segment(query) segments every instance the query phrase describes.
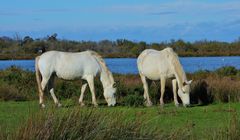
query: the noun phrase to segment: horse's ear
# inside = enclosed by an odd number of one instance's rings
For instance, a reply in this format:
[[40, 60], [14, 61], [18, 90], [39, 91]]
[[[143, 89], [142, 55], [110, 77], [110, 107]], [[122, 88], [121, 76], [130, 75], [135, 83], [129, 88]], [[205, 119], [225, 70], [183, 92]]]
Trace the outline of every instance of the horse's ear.
[[187, 85], [187, 81], [184, 81], [183, 84], [183, 86]]
[[188, 83], [186, 84], [190, 85], [192, 82], [192, 80], [186, 82]]
[[190, 85], [192, 82], [192, 80], [188, 81], [184, 81], [183, 83], [183, 86], [188, 85]]

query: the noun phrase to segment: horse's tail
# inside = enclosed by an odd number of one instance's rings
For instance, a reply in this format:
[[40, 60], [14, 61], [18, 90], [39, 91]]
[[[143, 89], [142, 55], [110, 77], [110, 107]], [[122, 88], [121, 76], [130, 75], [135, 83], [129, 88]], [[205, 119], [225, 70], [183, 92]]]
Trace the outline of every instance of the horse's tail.
[[101, 66], [101, 67], [107, 74], [112, 83], [114, 83], [114, 80], [112, 74], [107, 67], [105, 62], [101, 56], [99, 54], [94, 51], [88, 50], [89, 53], [95, 57], [98, 62]]
[[147, 49], [142, 52], [141, 53], [138, 57], [137, 59], [137, 63], [138, 69], [140, 75], [143, 75], [141, 69], [142, 71], [142, 65], [144, 58], [150, 53], [148, 52], [152, 50], [149, 49]]
[[38, 63], [40, 58], [38, 55], [35, 59], [35, 70], [37, 85], [38, 85], [39, 95], [42, 91], [41, 82], [41, 76], [40, 71], [38, 65]]

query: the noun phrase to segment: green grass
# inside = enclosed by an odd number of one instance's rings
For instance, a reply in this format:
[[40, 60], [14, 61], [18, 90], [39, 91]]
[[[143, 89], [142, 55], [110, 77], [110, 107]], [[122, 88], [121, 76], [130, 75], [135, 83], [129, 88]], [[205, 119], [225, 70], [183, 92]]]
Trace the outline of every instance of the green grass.
[[[188, 129], [195, 135], [201, 137], [206, 135], [204, 134], [211, 132], [212, 130], [228, 128], [231, 121], [235, 113], [239, 119], [240, 109], [240, 103], [218, 103], [216, 104], [211, 104], [207, 106], [197, 106], [186, 108], [181, 107], [177, 108], [172, 104], [166, 104], [165, 107], [154, 106], [149, 108], [145, 107], [140, 107], [136, 108], [132, 107], [126, 107], [122, 106], [112, 107], [101, 106], [97, 108], [89, 107], [85, 107], [81, 110], [97, 110], [101, 112], [108, 113], [114, 112], [121, 113], [125, 115], [123, 117], [125, 121], [130, 121], [135, 119], [140, 120], [144, 122], [144, 124], [148, 125], [150, 129], [159, 129], [166, 133], [183, 129]], [[1, 101], [0, 104], [0, 126], [6, 130], [11, 133], [19, 127], [29, 118], [40, 111], [37, 101], [18, 102], [8, 101], [10, 102], [5, 102]], [[53, 109], [62, 112], [68, 111], [74, 108], [80, 108], [80, 106], [75, 105], [70, 107], [54, 108], [51, 100], [46, 104], [48, 105], [46, 110], [50, 110]], [[63, 104], [67, 104], [66, 100]]]

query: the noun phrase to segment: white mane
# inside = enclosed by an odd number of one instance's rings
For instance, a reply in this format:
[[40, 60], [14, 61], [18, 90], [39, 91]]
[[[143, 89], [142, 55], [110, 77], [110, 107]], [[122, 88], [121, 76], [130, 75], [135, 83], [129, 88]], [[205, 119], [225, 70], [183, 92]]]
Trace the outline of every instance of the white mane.
[[180, 64], [178, 55], [174, 52], [172, 48], [167, 48], [165, 49], [169, 54], [170, 59], [169, 60], [173, 67], [173, 71], [177, 72], [176, 73], [176, 77], [178, 81], [179, 87], [181, 87], [182, 89], [184, 81], [186, 81], [187, 80], [186, 75], [183, 69], [181, 64]]
[[[112, 85], [114, 84], [114, 80], [112, 74], [107, 67], [106, 64], [103, 59], [99, 54], [94, 51], [88, 50], [89, 53], [94, 56], [101, 66], [101, 79], [100, 79], [103, 83], [105, 87], [108, 86]], [[103, 81], [105, 80], [104, 79], [108, 80], [107, 83]]]

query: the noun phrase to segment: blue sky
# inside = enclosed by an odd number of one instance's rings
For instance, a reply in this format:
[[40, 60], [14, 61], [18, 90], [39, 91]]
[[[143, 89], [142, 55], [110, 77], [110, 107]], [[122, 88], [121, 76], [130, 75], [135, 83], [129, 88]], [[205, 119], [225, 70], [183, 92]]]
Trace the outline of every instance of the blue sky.
[[210, 40], [226, 41], [230, 42], [240, 38], [240, 0], [151, 0], [85, 0], [6, 0], [1, 2], [0, 7], [0, 36], [8, 36], [12, 37], [17, 33], [22, 37], [29, 35], [35, 38], [42, 37], [56, 33], [60, 39], [83, 40], [94, 40], [96, 41], [105, 39], [114, 40], [123, 38], [135, 41], [142, 41], [153, 42], [168, 41], [171, 39], [182, 39], [188, 41], [192, 41], [205, 39]]

